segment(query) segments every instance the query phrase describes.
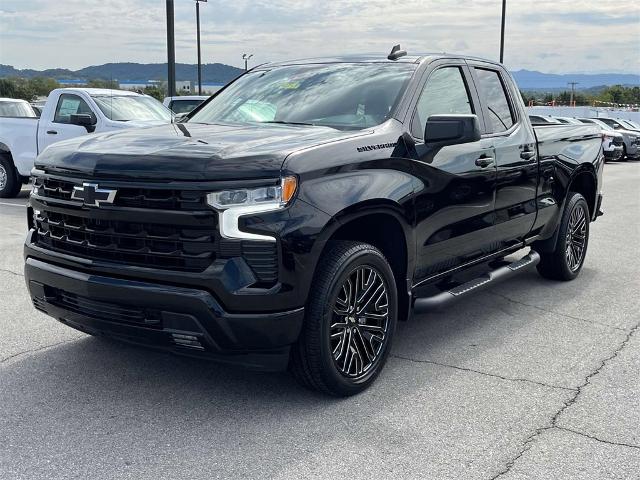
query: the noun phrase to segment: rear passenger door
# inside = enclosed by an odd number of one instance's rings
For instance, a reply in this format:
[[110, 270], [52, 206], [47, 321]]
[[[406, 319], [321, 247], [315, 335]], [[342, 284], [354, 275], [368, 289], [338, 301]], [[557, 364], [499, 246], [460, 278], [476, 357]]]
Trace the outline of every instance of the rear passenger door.
[[481, 103], [485, 120], [485, 133], [482, 138], [490, 142], [495, 154], [497, 169], [495, 200], [495, 214], [496, 238], [500, 243], [500, 249], [518, 245], [530, 234], [537, 215], [536, 201], [538, 182], [538, 163], [535, 137], [532, 127], [525, 117], [524, 108], [519, 92], [513, 88], [513, 83], [507, 73], [497, 65], [478, 62], [468, 62], [470, 67]]
[[441, 147], [424, 143], [424, 131], [427, 120], [434, 115], [477, 114], [482, 123], [481, 108], [466, 65], [461, 59], [458, 63], [448, 60], [425, 72], [426, 80], [422, 86], [411, 119], [410, 129], [415, 141], [415, 153], [414, 170], [418, 183], [415, 196], [417, 257], [415, 279], [419, 282], [483, 256], [492, 250], [495, 177], [496, 173], [491, 139], [482, 139], [478, 141]]

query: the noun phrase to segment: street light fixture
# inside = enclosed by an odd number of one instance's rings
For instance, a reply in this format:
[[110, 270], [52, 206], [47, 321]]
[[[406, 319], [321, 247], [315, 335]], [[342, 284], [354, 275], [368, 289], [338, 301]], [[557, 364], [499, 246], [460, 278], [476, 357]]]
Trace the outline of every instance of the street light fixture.
[[202, 89], [201, 68], [201, 53], [200, 30], [200, 25], [199, 2], [207, 2], [207, 0], [195, 0], [196, 4], [196, 10], [197, 32], [197, 46], [198, 68], [198, 94], [202, 96]]
[[244, 58], [245, 66], [245, 71], [248, 71], [248, 61], [252, 56], [253, 58], [253, 54], [248, 54], [244, 53], [242, 56], [243, 60]]

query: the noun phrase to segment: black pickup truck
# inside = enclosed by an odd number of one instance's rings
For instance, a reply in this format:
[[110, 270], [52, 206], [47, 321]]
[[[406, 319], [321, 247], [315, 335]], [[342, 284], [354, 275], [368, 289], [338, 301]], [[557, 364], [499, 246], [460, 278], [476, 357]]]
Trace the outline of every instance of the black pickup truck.
[[[288, 368], [304, 385], [335, 395], [352, 395], [371, 385], [381, 370], [390, 351], [396, 322], [439, 307], [534, 265], [544, 277], [568, 281], [579, 275], [587, 249], [590, 223], [600, 214], [603, 159], [600, 129], [587, 125], [531, 127], [516, 85], [501, 64], [474, 58], [444, 54], [410, 56], [396, 49], [388, 56], [304, 60], [262, 65], [244, 74], [188, 115], [184, 123], [79, 138], [54, 144], [37, 158], [28, 210], [29, 230], [24, 249], [26, 280], [34, 306], [72, 328], [180, 353], [269, 370]], [[504, 257], [524, 249], [521, 258], [510, 264]]]

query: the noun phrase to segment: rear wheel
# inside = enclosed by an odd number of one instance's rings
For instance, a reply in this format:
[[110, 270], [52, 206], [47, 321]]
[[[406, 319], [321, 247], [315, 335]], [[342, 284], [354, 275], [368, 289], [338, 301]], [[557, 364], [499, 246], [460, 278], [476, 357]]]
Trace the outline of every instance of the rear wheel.
[[21, 191], [21, 181], [10, 157], [6, 155], [0, 155], [0, 198], [13, 198]]
[[397, 320], [397, 294], [392, 270], [383, 254], [373, 246], [364, 243], [340, 241], [331, 243], [321, 260], [312, 285], [305, 318], [305, 324], [297, 345], [293, 347], [290, 367], [295, 377], [305, 386], [338, 396], [353, 395], [365, 389], [374, 381], [386, 362]]
[[571, 192], [559, 227], [558, 237], [555, 250], [551, 252], [540, 252], [541, 260], [537, 267], [540, 274], [547, 278], [568, 281], [577, 277], [584, 263], [588, 245], [590, 220], [587, 202], [581, 194], [576, 192]]

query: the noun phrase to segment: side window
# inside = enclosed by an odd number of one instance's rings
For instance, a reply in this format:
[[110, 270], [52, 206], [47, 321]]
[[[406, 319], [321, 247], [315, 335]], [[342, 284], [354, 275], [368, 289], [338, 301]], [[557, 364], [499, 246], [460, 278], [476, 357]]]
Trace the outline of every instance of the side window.
[[476, 75], [478, 79], [480, 94], [486, 103], [489, 114], [489, 119], [492, 133], [496, 133], [505, 131], [512, 127], [515, 122], [513, 111], [509, 103], [505, 88], [497, 71], [475, 68]]
[[470, 114], [474, 113], [465, 80], [459, 67], [444, 67], [435, 71], [429, 76], [418, 101], [411, 126], [411, 130], [414, 137], [422, 139], [424, 135], [424, 128], [429, 117], [433, 115], [460, 114]]
[[54, 122], [59, 123], [68, 124], [70, 121], [70, 116], [73, 114], [89, 114], [95, 119], [95, 115], [87, 103], [79, 96], [72, 94], [62, 94], [59, 99], [54, 116]]

